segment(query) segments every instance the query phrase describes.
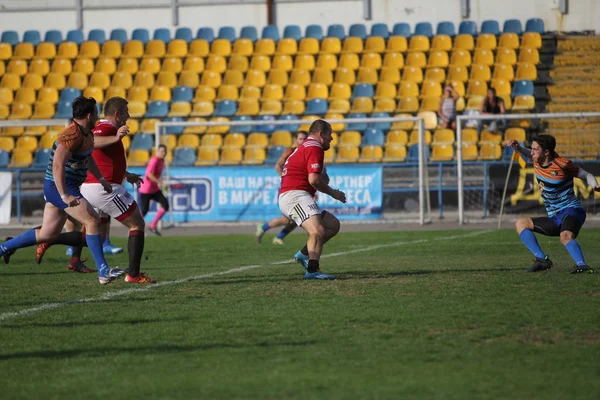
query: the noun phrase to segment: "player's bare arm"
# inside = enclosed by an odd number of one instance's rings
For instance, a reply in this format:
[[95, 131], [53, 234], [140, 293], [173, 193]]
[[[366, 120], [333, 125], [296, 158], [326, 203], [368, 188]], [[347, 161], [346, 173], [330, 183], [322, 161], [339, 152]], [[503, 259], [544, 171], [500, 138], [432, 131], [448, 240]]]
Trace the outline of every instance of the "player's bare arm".
[[594, 191], [600, 192], [600, 186], [595, 176], [592, 174], [579, 167], [579, 169], [577, 177], [581, 179], [582, 181], [586, 182], [588, 186], [594, 188]]
[[131, 173], [127, 171], [125, 171], [125, 179], [131, 184], [138, 187], [143, 183], [143, 180], [141, 176], [137, 174]]
[[117, 131], [116, 135], [112, 136], [104, 136], [94, 135], [94, 148], [103, 148], [109, 146], [118, 142], [129, 133], [129, 128], [125, 125], [120, 127]]
[[102, 174], [95, 161], [92, 157], [89, 157], [88, 162], [88, 170], [102, 185], [104, 189], [107, 193], [112, 193], [112, 187], [106, 180]]
[[324, 193], [341, 202], [346, 204], [346, 197], [345, 193], [339, 190], [331, 188], [328, 184], [328, 177], [324, 177], [319, 173], [310, 173], [308, 177], [309, 183], [318, 191]]
[[72, 155], [68, 148], [61, 144], [59, 144], [55, 152], [54, 157], [52, 170], [56, 187], [62, 200], [71, 207], [79, 206], [79, 200], [74, 196], [68, 195], [67, 192], [65, 177], [66, 176], [65, 169], [65, 165]]

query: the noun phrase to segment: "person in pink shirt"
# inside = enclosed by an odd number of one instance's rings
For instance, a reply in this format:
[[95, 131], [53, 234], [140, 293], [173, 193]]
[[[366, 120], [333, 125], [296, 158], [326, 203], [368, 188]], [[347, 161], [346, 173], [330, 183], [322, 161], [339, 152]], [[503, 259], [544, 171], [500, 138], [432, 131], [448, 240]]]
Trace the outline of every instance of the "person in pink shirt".
[[149, 209], [150, 201], [153, 200], [159, 203], [161, 207], [157, 212], [155, 217], [150, 225], [149, 230], [155, 234], [161, 236], [160, 232], [157, 229], [157, 224], [169, 209], [169, 204], [161, 190], [163, 183], [161, 177], [164, 166], [164, 160], [166, 155], [167, 149], [165, 145], [159, 145], [155, 156], [151, 158], [147, 166], [143, 182], [139, 189], [141, 197], [141, 207], [142, 215], [145, 216]]

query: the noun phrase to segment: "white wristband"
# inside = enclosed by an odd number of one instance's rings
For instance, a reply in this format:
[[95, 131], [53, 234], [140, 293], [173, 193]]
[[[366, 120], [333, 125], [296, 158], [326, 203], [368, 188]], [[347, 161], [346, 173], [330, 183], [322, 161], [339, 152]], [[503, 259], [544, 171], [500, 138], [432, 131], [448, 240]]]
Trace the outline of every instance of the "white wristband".
[[69, 196], [67, 194], [64, 194], [60, 196], [63, 201], [65, 199]]

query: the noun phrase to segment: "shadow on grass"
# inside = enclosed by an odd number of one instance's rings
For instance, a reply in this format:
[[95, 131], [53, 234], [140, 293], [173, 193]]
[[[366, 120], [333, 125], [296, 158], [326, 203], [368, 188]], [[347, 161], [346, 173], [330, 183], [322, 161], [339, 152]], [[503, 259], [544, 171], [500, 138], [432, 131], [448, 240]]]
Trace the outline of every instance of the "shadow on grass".
[[102, 357], [114, 355], [121, 355], [128, 353], [133, 355], [146, 354], [150, 354], [155, 355], [163, 353], [185, 353], [193, 351], [200, 351], [216, 349], [235, 349], [258, 348], [293, 347], [305, 347], [318, 343], [314, 341], [300, 341], [296, 342], [279, 342], [237, 343], [211, 343], [196, 345], [170, 345], [170, 344], [135, 347], [131, 346], [74, 349], [56, 350], [46, 350], [27, 352], [20, 352], [0, 354], [0, 361], [8, 360], [40, 358], [45, 359], [67, 359], [77, 357]]
[[56, 323], [37, 323], [35, 322], [31, 323], [9, 324], [3, 324], [0, 328], [12, 328], [16, 329], [29, 328], [71, 328], [93, 326], [124, 325], [128, 325], [132, 326], [144, 324], [163, 323], [188, 321], [190, 318], [178, 317], [179, 318], [159, 319], [140, 319], [117, 321], [80, 321]]

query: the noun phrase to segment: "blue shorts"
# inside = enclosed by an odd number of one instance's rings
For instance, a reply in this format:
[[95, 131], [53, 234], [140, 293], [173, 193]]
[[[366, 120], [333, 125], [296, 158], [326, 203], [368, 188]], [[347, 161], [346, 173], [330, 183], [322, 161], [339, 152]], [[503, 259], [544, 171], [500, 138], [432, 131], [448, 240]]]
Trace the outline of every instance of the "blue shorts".
[[576, 238], [586, 219], [586, 214], [584, 208], [578, 208], [570, 207], [563, 210], [552, 217], [544, 217], [532, 218], [534, 225], [534, 230], [539, 233], [549, 236], [560, 236], [561, 231], [569, 231], [573, 233]]
[[[54, 182], [53, 181], [45, 180], [44, 183], [44, 198], [46, 202], [50, 203], [58, 208], [58, 209], [63, 210], [69, 206], [62, 200], [60, 195]], [[83, 198], [80, 192], [79, 186], [67, 186], [67, 194], [73, 196], [77, 198]]]

